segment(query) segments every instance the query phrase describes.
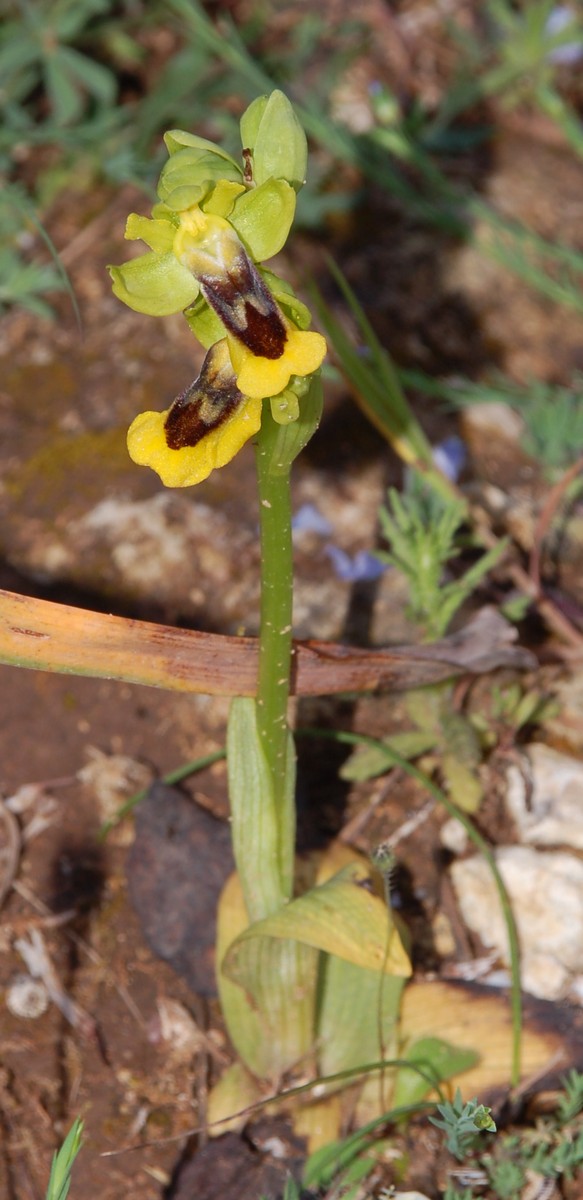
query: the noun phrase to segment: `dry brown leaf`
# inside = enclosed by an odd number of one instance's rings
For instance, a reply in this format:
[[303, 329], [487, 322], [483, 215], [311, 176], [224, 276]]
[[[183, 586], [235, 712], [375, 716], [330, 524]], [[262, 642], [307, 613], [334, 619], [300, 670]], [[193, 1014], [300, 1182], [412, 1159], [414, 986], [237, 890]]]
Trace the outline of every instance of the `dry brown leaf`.
[[[476, 984], [439, 982], [412, 982], [405, 990], [401, 1012], [401, 1033], [409, 1041], [428, 1036], [440, 1037], [458, 1047], [477, 1050], [481, 1056], [481, 1062], [453, 1081], [453, 1087], [459, 1086], [465, 1100], [478, 1095], [481, 1100], [495, 1092], [508, 1090], [511, 1070], [512, 1048], [511, 1010], [508, 998], [498, 990]], [[562, 1075], [570, 1068], [583, 1066], [583, 1036], [574, 1011], [554, 1003], [527, 997], [524, 1002], [521, 1071], [522, 1079]]]

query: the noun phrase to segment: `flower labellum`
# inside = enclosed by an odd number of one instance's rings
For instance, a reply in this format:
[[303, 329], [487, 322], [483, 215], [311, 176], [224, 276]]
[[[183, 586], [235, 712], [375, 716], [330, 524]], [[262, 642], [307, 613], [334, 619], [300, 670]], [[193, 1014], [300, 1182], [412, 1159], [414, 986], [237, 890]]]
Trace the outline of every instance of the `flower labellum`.
[[128, 451], [133, 461], [140, 465], [149, 466], [157, 472], [165, 485], [171, 487], [191, 486], [205, 480], [212, 470], [227, 464], [259, 429], [261, 422], [261, 401], [244, 396], [239, 390], [232, 370], [226, 341], [222, 340], [210, 348], [198, 377], [174, 402], [166, 412], [145, 412], [136, 417], [128, 432]]
[[271, 293], [234, 230], [224, 218], [204, 213], [195, 206], [180, 216], [180, 226], [174, 240], [174, 252], [180, 263], [192, 271], [200, 286], [203, 296], [220, 319], [227, 332], [231, 358], [241, 392], [256, 398], [272, 397], [285, 389], [292, 375], [304, 377], [319, 369], [326, 352], [325, 339], [318, 333], [296, 330], [283, 316]]

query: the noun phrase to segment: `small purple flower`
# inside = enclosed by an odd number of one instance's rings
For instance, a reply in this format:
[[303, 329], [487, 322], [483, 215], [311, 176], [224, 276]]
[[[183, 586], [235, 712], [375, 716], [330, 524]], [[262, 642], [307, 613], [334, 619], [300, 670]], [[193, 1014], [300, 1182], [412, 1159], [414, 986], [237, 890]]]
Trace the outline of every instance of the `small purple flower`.
[[435, 464], [451, 482], [456, 482], [465, 464], [467, 456], [464, 442], [456, 434], [446, 438], [433, 449], [433, 459]]
[[292, 519], [292, 530], [295, 532], [305, 532], [314, 533], [324, 536], [330, 536], [333, 531], [332, 525], [319, 511], [316, 506], [310, 503], [305, 503], [297, 510]]
[[376, 581], [387, 569], [387, 564], [382, 563], [376, 556], [368, 551], [360, 550], [353, 557], [332, 543], [328, 543], [324, 548], [324, 552], [331, 562], [337, 577], [346, 582]]
[[549, 38], [561, 33], [572, 25], [573, 29], [574, 40], [553, 48], [547, 55], [547, 61], [557, 65], [575, 65], [583, 56], [583, 39], [580, 32], [575, 23], [575, 12], [567, 5], [557, 5], [550, 14], [546, 23], [545, 32]]

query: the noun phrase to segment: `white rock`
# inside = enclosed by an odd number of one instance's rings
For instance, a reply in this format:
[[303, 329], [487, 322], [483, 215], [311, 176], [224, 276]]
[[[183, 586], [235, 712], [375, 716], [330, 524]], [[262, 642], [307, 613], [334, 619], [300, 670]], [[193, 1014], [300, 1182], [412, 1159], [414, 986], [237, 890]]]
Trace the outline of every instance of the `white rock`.
[[454, 854], [458, 856], [464, 853], [468, 845], [469, 837], [464, 827], [457, 818], [452, 817], [445, 822], [440, 831], [440, 839], [443, 846]]
[[476, 402], [464, 410], [463, 415], [464, 426], [473, 430], [476, 435], [489, 437], [493, 435], [497, 438], [504, 438], [505, 440], [519, 442], [524, 432], [524, 421], [520, 414], [504, 402]]
[[543, 744], [532, 744], [527, 751], [531, 778], [528, 782], [519, 768], [512, 766], [508, 772], [507, 804], [522, 841], [535, 845], [554, 846], [566, 846], [583, 850], [583, 762], [558, 752]]
[[[568, 852], [540, 852], [525, 846], [500, 847], [496, 852], [496, 861], [509, 894], [518, 928], [521, 947], [522, 982], [524, 989], [542, 998], [556, 999], [565, 997], [578, 976], [583, 972], [583, 861]], [[503, 962], [508, 964], [508, 936], [491, 872], [483, 858], [477, 856], [451, 864], [450, 871], [462, 915], [469, 928], [479, 936], [486, 947], [495, 949]]]
[[31, 1020], [36, 1019], [45, 1013], [49, 1005], [49, 997], [45, 985], [39, 980], [32, 978], [30, 974], [18, 973], [11, 981], [6, 992], [6, 1006], [12, 1014], [21, 1018]]
[[394, 1196], [394, 1200], [429, 1200], [426, 1194], [415, 1191], [400, 1192], [390, 1193], [389, 1194]]

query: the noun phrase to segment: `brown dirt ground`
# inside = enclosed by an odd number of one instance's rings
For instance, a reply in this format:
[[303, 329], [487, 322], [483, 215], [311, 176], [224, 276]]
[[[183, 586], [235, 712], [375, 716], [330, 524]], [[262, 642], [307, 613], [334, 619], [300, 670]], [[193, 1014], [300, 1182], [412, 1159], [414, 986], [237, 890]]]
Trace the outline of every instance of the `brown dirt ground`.
[[[37, 785], [31, 804], [21, 815], [22, 848], [14, 885], [3, 908], [0, 987], [4, 993], [23, 964], [14, 940], [40, 930], [64, 990], [80, 1007], [69, 1022], [53, 1003], [36, 1021], [15, 1017], [3, 1003], [0, 1013], [0, 1195], [8, 1200], [42, 1200], [51, 1155], [77, 1113], [86, 1121], [86, 1143], [75, 1170], [72, 1199], [161, 1200], [180, 1166], [204, 1144], [204, 1135], [187, 1143], [186, 1132], [203, 1124], [207, 1084], [229, 1054], [213, 1000], [199, 996], [149, 948], [127, 893], [126, 861], [133, 828], [127, 823], [103, 844], [97, 839], [100, 823], [137, 785], [126, 762], [116, 786], [82, 784], [77, 776], [96, 749], [106, 755], [123, 755], [160, 776], [185, 761], [222, 746], [226, 705], [107, 681], [54, 676], [2, 667], [0, 693], [0, 790], [5, 800], [29, 783]], [[68, 262], [86, 329], [82, 344], [64, 299], [57, 300], [58, 321], [53, 328], [19, 313], [6, 319], [0, 332], [4, 365], [2, 467], [12, 473], [42, 446], [50, 423], [69, 410], [84, 428], [121, 432], [145, 394], [178, 390], [192, 373], [191, 346], [177, 320], [165, 323], [166, 337], [153, 340], [148, 319], [121, 312], [108, 295], [104, 263], [120, 259], [123, 218], [137, 200], [129, 188], [114, 198], [102, 191], [53, 213], [50, 231], [58, 247], [68, 246]], [[526, 367], [550, 379], [569, 373], [580, 355], [575, 319], [535, 300], [508, 277], [481, 276], [475, 262], [465, 259], [456, 278], [456, 253], [416, 229], [405, 239], [406, 223], [376, 196], [375, 229], [383, 229], [381, 246], [368, 244], [362, 223], [332, 228], [330, 239], [370, 308], [376, 324], [402, 362], [451, 372], [496, 362], [522, 378]], [[567, 228], [582, 175], [566, 152], [529, 131], [505, 134], [487, 171], [509, 208], [549, 236]], [[403, 847], [403, 870], [410, 875], [410, 916], [418, 960], [425, 970], [437, 968], [431, 921], [446, 897], [434, 816]], [[370, 788], [347, 790], [332, 772], [334, 763], [313, 755], [305, 776], [318, 789], [327, 827], [340, 827], [370, 803]], [[375, 844], [424, 801], [405, 784], [384, 799], [358, 841], [363, 847]], [[46, 586], [8, 558], [0, 574], [1, 586], [80, 604], [108, 604], [102, 596], [81, 594], [67, 582]], [[169, 1000], [180, 1003], [205, 1035], [178, 1054], [161, 1036], [160, 1011]], [[354, 712], [325, 702], [318, 714], [328, 722], [351, 723], [369, 732], [386, 732], [387, 700], [363, 700]], [[185, 784], [186, 794], [222, 820], [227, 814], [224, 768], [221, 762]], [[211, 1155], [207, 1180], [172, 1193], [181, 1197], [214, 1195], [219, 1169]], [[38, 418], [23, 435], [22, 395], [34, 389]], [[434, 71], [430, 36], [419, 76], [429, 94]], [[425, 407], [424, 418], [432, 436], [443, 432], [443, 420]], [[415, 1151], [431, 1165], [437, 1144], [425, 1132], [426, 1147]], [[410, 60], [394, 52], [391, 70], [408, 73]], [[299, 262], [317, 253], [305, 238], [299, 244]], [[405, 6], [432, 24], [423, 4]], [[519, 155], [532, 174], [527, 191]], [[157, 604], [135, 615], [163, 615]], [[257, 1200], [265, 1180], [258, 1176], [253, 1183]], [[338, 460], [338, 444], [330, 449], [328, 465]], [[459, 957], [469, 949], [462, 931]], [[51, 916], [69, 912], [61, 925]], [[500, 312], [512, 314], [504, 329]]]

